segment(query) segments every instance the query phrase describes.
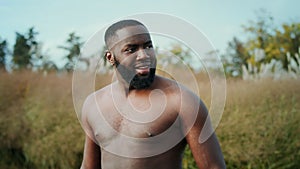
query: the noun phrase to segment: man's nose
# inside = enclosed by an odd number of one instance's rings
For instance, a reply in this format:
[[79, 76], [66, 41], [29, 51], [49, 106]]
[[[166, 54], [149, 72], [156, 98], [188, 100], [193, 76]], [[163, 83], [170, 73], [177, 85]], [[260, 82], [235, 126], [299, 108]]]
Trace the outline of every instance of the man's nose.
[[140, 49], [138, 52], [137, 60], [141, 60], [144, 59], [149, 58], [149, 57], [145, 50], [144, 49]]

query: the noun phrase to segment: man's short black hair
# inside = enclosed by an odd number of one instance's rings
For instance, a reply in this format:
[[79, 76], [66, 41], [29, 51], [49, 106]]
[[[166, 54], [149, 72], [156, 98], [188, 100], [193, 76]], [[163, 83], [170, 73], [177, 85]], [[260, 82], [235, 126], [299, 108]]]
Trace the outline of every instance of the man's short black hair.
[[116, 31], [129, 26], [133, 26], [140, 25], [145, 27], [145, 25], [144, 25], [140, 22], [136, 20], [130, 19], [128, 20], [122, 20], [117, 22], [113, 24], [109, 27], [107, 29], [105, 33], [105, 43], [108, 48], [109, 40], [114, 36], [115, 36]]

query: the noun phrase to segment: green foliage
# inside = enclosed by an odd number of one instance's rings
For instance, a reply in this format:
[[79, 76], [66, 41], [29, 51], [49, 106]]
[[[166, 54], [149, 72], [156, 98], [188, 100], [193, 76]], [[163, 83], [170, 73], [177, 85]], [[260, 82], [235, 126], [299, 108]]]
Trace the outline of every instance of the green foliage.
[[27, 67], [30, 63], [31, 55], [30, 56], [30, 51], [31, 47], [27, 44], [27, 40], [25, 36], [18, 33], [17, 32], [16, 44], [15, 42], [13, 53], [13, 61], [15, 65], [19, 68], [23, 68]]
[[71, 71], [74, 67], [76, 61], [77, 61], [80, 54], [80, 49], [83, 44], [83, 42], [81, 42], [81, 38], [74, 33], [76, 32], [72, 32], [71, 34], [70, 32], [68, 39], [66, 40], [67, 46], [60, 46], [58, 47], [67, 51], [67, 55], [65, 56], [68, 61], [64, 66], [66, 70]]
[[[243, 74], [242, 73], [242, 65], [246, 66], [247, 69], [249, 64], [260, 69], [261, 65], [270, 63], [273, 59], [281, 62], [283, 66], [284, 70], [288, 70], [289, 63], [285, 54], [290, 53], [295, 60], [295, 54], [299, 52], [300, 42], [300, 23], [283, 24], [278, 28], [274, 26], [273, 21], [273, 17], [265, 11], [263, 10], [258, 12], [258, 15], [255, 21], [250, 21], [248, 25], [244, 25], [243, 28], [246, 35], [248, 35], [248, 39], [244, 42], [241, 41], [235, 37], [233, 39], [228, 45], [228, 49], [227, 53], [225, 57], [229, 57], [231, 60], [227, 62], [227, 67], [228, 73], [232, 74], [234, 72], [239, 75]], [[300, 63], [296, 64], [300, 65]]]
[[7, 52], [8, 54], [7, 42], [6, 40], [2, 40], [0, 36], [0, 69], [1, 69], [5, 68], [5, 64], [6, 58]]
[[183, 169], [198, 169], [195, 161], [194, 161], [192, 153], [189, 147], [190, 146], [187, 146], [184, 152], [184, 159], [183, 157], [182, 165]]
[[241, 65], [246, 65], [247, 67], [247, 61], [250, 57], [250, 55], [245, 46], [242, 42], [235, 37], [234, 37], [232, 41], [227, 45], [229, 45], [228, 50], [228, 56], [233, 60], [226, 60], [224, 61], [225, 67], [225, 72], [230, 75], [241, 75], [242, 73]]
[[38, 42], [36, 40], [36, 35], [39, 33], [33, 30], [35, 29], [33, 27], [28, 30], [28, 32], [24, 35], [17, 32], [16, 35], [16, 41], [14, 45], [13, 52], [13, 58], [14, 68], [16, 69], [20, 69], [29, 68], [33, 66], [33, 62], [32, 61], [33, 57], [36, 53], [36, 50], [38, 46]]
[[161, 51], [158, 50], [159, 47], [156, 47], [156, 51], [157, 55], [156, 54], [158, 67], [164, 67], [168, 65], [174, 65], [178, 67], [186, 66], [190, 68], [191, 69], [193, 69], [195, 65], [192, 64], [194, 64], [193, 62], [195, 59], [195, 54], [194, 56], [190, 49], [190, 48], [187, 47], [179, 43], [174, 43], [170, 45], [169, 49], [164, 49]]
[[[300, 46], [300, 23], [293, 23], [289, 24], [283, 24], [282, 27], [282, 31], [276, 30], [276, 38], [272, 40], [277, 42], [277, 44], [275, 45], [270, 47], [276, 48], [278, 50], [274, 50], [278, 53], [279, 57], [281, 60], [285, 69], [288, 69], [288, 61], [286, 57], [285, 57], [288, 52], [292, 55], [292, 58], [296, 60], [295, 57], [298, 52], [300, 52], [299, 50]], [[299, 62], [298, 62], [297, 63], [299, 66], [300, 64]]]

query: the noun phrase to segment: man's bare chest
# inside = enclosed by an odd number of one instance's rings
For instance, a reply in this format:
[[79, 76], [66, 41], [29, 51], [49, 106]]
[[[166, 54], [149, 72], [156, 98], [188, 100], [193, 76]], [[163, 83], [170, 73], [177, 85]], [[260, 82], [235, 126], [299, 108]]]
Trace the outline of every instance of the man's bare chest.
[[[92, 113], [97, 114], [90, 120], [90, 124], [92, 129], [94, 133], [95, 138], [99, 144], [105, 146], [111, 143], [116, 140], [120, 139], [124, 139], [125, 137], [136, 138], [136, 140], [163, 135], [164, 133], [168, 133], [174, 135], [181, 135], [181, 121], [177, 113], [171, 105], [166, 104], [162, 110], [158, 103], [152, 104], [152, 108], [147, 108], [142, 111], [141, 107], [137, 108], [132, 108], [130, 103], [125, 104], [120, 104], [117, 106], [114, 105], [99, 107], [97, 111]], [[127, 143], [123, 142], [125, 144]]]

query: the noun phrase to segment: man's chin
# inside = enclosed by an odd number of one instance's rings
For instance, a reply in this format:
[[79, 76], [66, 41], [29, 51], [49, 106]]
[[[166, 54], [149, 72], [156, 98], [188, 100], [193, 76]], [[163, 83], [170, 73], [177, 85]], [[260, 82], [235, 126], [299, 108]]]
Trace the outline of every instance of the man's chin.
[[151, 84], [153, 83], [155, 75], [155, 69], [150, 69], [148, 73], [147, 74], [143, 74], [137, 73], [135, 77], [130, 81], [130, 85], [132, 88], [139, 89], [144, 89], [150, 87]]

